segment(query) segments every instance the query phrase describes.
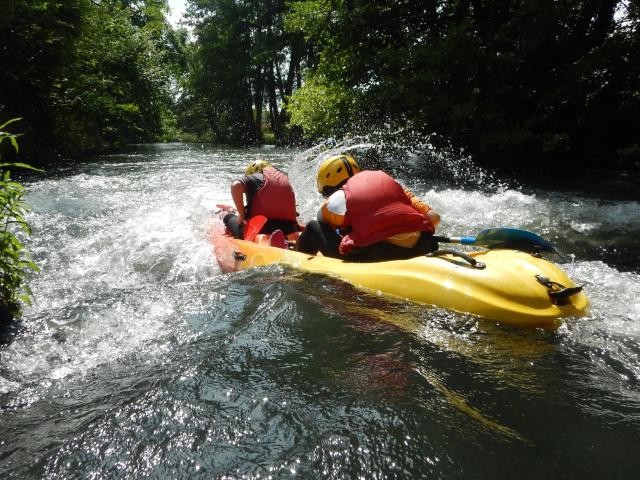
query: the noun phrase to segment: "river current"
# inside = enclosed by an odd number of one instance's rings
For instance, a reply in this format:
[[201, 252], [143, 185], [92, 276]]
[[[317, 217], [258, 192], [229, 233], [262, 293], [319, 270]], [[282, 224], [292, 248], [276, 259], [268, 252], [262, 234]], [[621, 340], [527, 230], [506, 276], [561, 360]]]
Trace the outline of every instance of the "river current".
[[437, 179], [429, 180], [424, 159], [396, 172], [398, 179], [443, 215], [439, 234], [466, 235], [494, 225], [533, 230], [555, 243], [561, 254], [554, 258], [576, 283], [583, 285], [592, 305], [587, 318], [567, 319], [556, 332], [518, 329], [464, 315], [363, 292], [332, 278], [273, 267], [222, 275], [206, 233], [216, 217], [216, 203], [231, 204], [229, 185], [249, 161], [262, 157], [289, 172], [297, 194], [302, 220], [313, 218], [320, 201], [313, 184], [318, 152], [271, 148], [241, 150], [193, 144], [143, 145], [128, 152], [53, 170], [27, 182], [33, 235], [26, 243], [41, 271], [30, 278], [34, 301], [0, 347], [0, 479], [141, 478], [303, 478], [308, 479], [528, 478], [631, 479], [640, 472], [640, 202], [591, 192], [525, 187], [478, 172], [463, 162], [439, 161]]

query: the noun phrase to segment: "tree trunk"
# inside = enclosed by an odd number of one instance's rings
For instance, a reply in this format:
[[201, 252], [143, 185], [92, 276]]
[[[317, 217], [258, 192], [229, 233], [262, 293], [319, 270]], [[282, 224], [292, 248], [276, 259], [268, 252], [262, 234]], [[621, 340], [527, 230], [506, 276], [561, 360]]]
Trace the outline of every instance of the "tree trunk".
[[279, 64], [278, 63], [274, 63], [275, 70], [276, 74], [277, 84], [277, 88], [280, 93], [280, 98], [284, 103], [284, 95], [285, 89], [283, 80]]
[[264, 141], [262, 126], [262, 115], [264, 99], [264, 73], [263, 75], [264, 68], [260, 65], [257, 69], [256, 77], [254, 80], [253, 92], [254, 100], [255, 117], [254, 121], [258, 139], [261, 143]]
[[288, 97], [292, 96], [294, 81], [299, 70], [300, 63], [301, 59], [301, 49], [298, 41], [295, 38], [291, 45], [291, 55], [289, 64], [289, 68], [286, 81], [283, 101], [285, 102], [285, 106], [288, 102]]
[[271, 61], [267, 74], [267, 94], [269, 99], [270, 117], [272, 130], [277, 139], [280, 134], [280, 119], [277, 102], [276, 82], [274, 76], [274, 65]]

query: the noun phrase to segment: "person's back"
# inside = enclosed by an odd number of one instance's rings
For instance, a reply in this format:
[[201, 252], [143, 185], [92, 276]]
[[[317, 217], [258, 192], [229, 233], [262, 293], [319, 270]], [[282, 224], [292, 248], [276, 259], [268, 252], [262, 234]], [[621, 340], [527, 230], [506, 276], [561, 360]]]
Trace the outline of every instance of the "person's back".
[[420, 201], [383, 171], [361, 171], [354, 159], [347, 155], [329, 157], [319, 168], [317, 179], [318, 191], [327, 198], [320, 210], [317, 221], [309, 222], [299, 241], [298, 249], [306, 253], [316, 253], [320, 251], [326, 256], [368, 260], [407, 258], [436, 250], [439, 245], [431, 238], [440, 217], [431, 207]]
[[252, 197], [248, 201], [249, 218], [259, 215], [264, 215], [270, 220], [276, 220], [288, 222], [296, 222], [297, 218], [295, 194], [287, 176], [279, 170], [273, 167], [265, 167], [260, 174], [253, 174], [254, 177], [261, 177], [262, 183]]
[[268, 219], [259, 233], [271, 233], [276, 230], [282, 230], [285, 235], [299, 230], [297, 218], [295, 194], [286, 174], [277, 169], [264, 160], [258, 160], [249, 164], [244, 175], [233, 182], [231, 186], [231, 195], [238, 214], [227, 214], [224, 219], [224, 223], [236, 238], [242, 238], [246, 222], [254, 216], [263, 215]]
[[421, 231], [430, 236], [434, 233], [435, 229], [427, 215], [413, 207], [410, 197], [406, 194], [404, 189], [389, 175], [381, 171], [362, 171], [348, 180], [341, 189], [344, 193], [346, 204], [345, 224], [350, 227], [350, 231], [341, 239], [340, 248], [340, 254], [349, 254], [355, 249], [363, 249], [379, 243], [384, 242], [378, 249], [382, 255], [382, 250], [388, 250], [390, 254], [382, 256], [394, 258], [401, 254], [410, 252], [412, 245], [408, 248], [400, 246], [400, 251], [389, 244], [388, 239], [401, 234], [416, 233], [416, 241]]

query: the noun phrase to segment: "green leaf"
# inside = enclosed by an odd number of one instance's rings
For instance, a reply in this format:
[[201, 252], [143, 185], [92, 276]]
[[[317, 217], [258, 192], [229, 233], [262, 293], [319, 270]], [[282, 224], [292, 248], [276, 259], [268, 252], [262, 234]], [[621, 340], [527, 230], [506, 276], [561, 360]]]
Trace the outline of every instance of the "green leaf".
[[32, 304], [31, 297], [30, 299], [30, 294], [22, 294], [17, 296], [17, 299], [21, 301], [28, 306], [31, 306]]
[[37, 168], [25, 163], [21, 163], [17, 162], [19, 163], [0, 163], [0, 168], [2, 168], [13, 167], [26, 169], [39, 172], [44, 173], [44, 170]]
[[15, 136], [14, 137], [13, 135], [9, 137], [12, 144], [17, 154], [18, 152], [19, 154], [19, 148], [18, 143]]
[[[8, 125], [12, 123], [16, 122], [20, 120], [22, 120], [21, 116], [20, 118], [15, 118], [11, 119], [4, 123], [5, 124], [0, 125], [0, 130], [4, 128]], [[2, 133], [1, 131], [0, 133]]]

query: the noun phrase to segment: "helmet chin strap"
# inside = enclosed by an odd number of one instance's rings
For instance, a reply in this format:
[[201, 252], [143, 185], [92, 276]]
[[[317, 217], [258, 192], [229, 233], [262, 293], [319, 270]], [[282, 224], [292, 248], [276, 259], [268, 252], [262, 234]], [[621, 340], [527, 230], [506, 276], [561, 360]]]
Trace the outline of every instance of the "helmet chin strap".
[[338, 186], [325, 186], [322, 191], [321, 193], [324, 198], [327, 198], [337, 191], [340, 187]]
[[334, 186], [325, 186], [322, 192], [321, 193], [325, 199], [326, 198], [327, 198], [337, 191], [341, 189], [347, 181], [348, 179], [339, 183], [338, 185]]

